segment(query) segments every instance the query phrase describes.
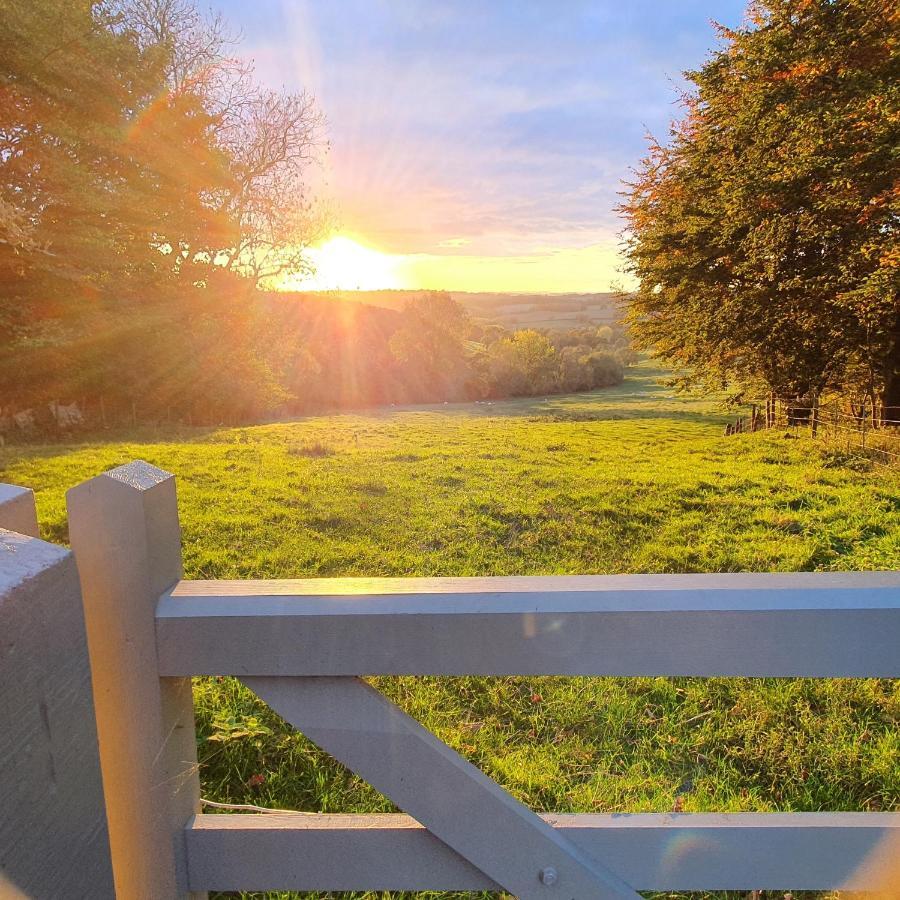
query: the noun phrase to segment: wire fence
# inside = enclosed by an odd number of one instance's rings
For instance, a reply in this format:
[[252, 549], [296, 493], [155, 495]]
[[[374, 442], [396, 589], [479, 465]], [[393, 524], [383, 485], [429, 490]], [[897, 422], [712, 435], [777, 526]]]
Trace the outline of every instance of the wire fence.
[[802, 428], [830, 449], [847, 457], [867, 461], [881, 466], [900, 467], [900, 419], [886, 418], [882, 411], [865, 401], [858, 405], [844, 403], [838, 400], [820, 403], [806, 399], [794, 401], [770, 400], [752, 404], [750, 413], [726, 424], [725, 436], [776, 428]]

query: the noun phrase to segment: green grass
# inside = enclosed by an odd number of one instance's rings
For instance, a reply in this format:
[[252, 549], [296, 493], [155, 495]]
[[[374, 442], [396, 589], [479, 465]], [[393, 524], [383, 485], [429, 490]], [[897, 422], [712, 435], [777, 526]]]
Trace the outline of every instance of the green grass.
[[[896, 569], [900, 560], [900, 481], [896, 473], [842, 460], [801, 434], [775, 432], [722, 438], [723, 420], [710, 403], [676, 398], [643, 366], [618, 388], [562, 398], [373, 411], [237, 429], [147, 432], [77, 444], [13, 447], [0, 451], [0, 479], [35, 488], [43, 533], [49, 540], [66, 541], [64, 490], [112, 466], [141, 457], [178, 475], [187, 577], [287, 577], [349, 575], [451, 575]], [[380, 689], [535, 809], [562, 811], [771, 810], [897, 810], [900, 805], [900, 683], [885, 680], [597, 679], [555, 678], [378, 678]], [[390, 810], [390, 803], [285, 726], [235, 681], [207, 679], [196, 686], [204, 795], [211, 799], [320, 811]]]

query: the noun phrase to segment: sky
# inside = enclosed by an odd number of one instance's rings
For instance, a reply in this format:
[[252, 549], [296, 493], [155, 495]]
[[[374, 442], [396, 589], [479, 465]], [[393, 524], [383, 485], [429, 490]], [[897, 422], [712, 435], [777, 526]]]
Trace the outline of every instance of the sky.
[[624, 179], [645, 153], [647, 132], [663, 138], [678, 109], [683, 70], [699, 67], [717, 42], [712, 20], [734, 27], [742, 22], [745, 0], [650, 2], [646, 0], [315, 0], [219, 0], [213, 4], [244, 35], [238, 52], [255, 60], [257, 78], [271, 87], [311, 91], [327, 120], [328, 149], [310, 177], [317, 197], [334, 219], [340, 236], [312, 254], [319, 273], [307, 282], [292, 282], [284, 287], [367, 289], [386, 287], [525, 292], [592, 292], [630, 286], [620, 253], [621, 220], [615, 210]]

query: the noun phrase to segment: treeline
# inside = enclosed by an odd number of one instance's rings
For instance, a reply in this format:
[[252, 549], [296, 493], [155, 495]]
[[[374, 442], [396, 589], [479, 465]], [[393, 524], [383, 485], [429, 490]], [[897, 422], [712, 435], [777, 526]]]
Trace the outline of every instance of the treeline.
[[0, 361], [0, 383], [6, 385], [0, 411], [0, 431], [14, 437], [24, 432], [47, 433], [62, 428], [130, 423], [185, 422], [195, 424], [245, 423], [272, 417], [376, 405], [471, 400], [586, 390], [619, 383], [634, 357], [621, 326], [584, 327], [567, 332], [508, 331], [499, 326], [475, 323], [448, 294], [434, 293], [412, 297], [400, 311], [314, 296], [256, 292], [249, 297], [238, 282], [229, 292], [221, 282], [215, 292], [197, 289], [188, 297], [133, 304], [125, 315], [120, 304], [100, 302], [87, 328], [63, 341], [25, 347]]
[[509, 330], [497, 324], [479, 324], [472, 321], [463, 306], [446, 293], [434, 292], [409, 300], [402, 309], [402, 325], [390, 340], [390, 348], [411, 391], [410, 399], [419, 402], [526, 396], [586, 390], [618, 384], [623, 380], [625, 367], [635, 360], [627, 335], [621, 326], [583, 326], [569, 331]]
[[0, 353], [0, 430], [17, 434], [104, 423], [178, 421], [210, 424], [253, 421], [268, 416], [379, 404], [507, 397], [586, 389], [617, 383], [630, 359], [624, 332], [617, 326], [560, 334], [477, 325], [448, 294], [415, 296], [400, 309], [385, 310], [345, 301], [267, 293], [283, 272], [301, 273], [308, 264], [306, 249], [324, 227], [303, 179], [323, 140], [323, 120], [309, 94], [267, 90], [254, 83], [252, 67], [232, 53], [233, 38], [222, 18], [201, 13], [193, 0], [6, 0], [0, 4]]
[[750, 5], [746, 25], [734, 30], [719, 28], [722, 46], [699, 71], [686, 73], [693, 86], [684, 98], [685, 113], [665, 142], [653, 142], [623, 205], [628, 225], [630, 265], [640, 287], [629, 299], [632, 330], [639, 345], [665, 358], [682, 372], [685, 383], [730, 389], [735, 399], [771, 395], [789, 401], [804, 397], [810, 407], [829, 391], [879, 406], [885, 419], [900, 420], [900, 39], [897, 4], [888, 0], [758, 0]]

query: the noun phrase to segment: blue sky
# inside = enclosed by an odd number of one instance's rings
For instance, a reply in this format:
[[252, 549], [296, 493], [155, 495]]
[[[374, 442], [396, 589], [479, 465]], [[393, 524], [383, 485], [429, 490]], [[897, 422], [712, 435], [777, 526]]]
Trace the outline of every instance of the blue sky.
[[[579, 0], [500, 2], [381, 0], [213, 2], [244, 35], [239, 52], [255, 58], [258, 78], [273, 86], [310, 89], [327, 117], [330, 149], [316, 179], [318, 192], [331, 205], [344, 233], [385, 253], [429, 259], [437, 278], [466, 284], [420, 284], [453, 288], [493, 288], [511, 271], [509, 290], [531, 280], [536, 289], [605, 290], [615, 278], [618, 219], [614, 209], [622, 180], [644, 152], [646, 130], [663, 136], [674, 114], [682, 70], [699, 66], [717, 41], [711, 20], [734, 26], [742, 21], [745, 0], [720, 2], [583, 2]], [[429, 281], [428, 266], [419, 266], [419, 282]]]

